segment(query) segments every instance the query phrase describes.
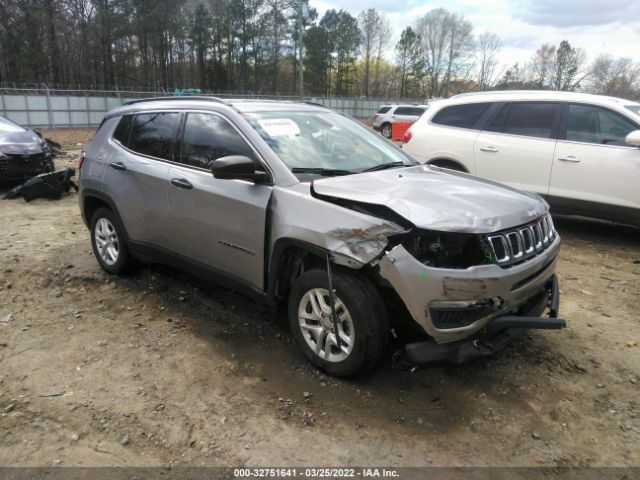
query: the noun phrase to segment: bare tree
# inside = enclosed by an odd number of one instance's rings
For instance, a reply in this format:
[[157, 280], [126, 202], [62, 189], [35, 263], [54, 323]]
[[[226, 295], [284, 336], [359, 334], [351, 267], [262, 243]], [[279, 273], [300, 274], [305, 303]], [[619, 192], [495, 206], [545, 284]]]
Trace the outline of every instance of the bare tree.
[[380, 34], [380, 28], [381, 18], [379, 13], [372, 7], [367, 10], [361, 12], [358, 16], [358, 22], [361, 33], [362, 43], [361, 48], [361, 52], [364, 62], [364, 77], [363, 81], [364, 87], [364, 96], [369, 97], [369, 86], [371, 65], [377, 40]]
[[478, 90], [485, 90], [494, 86], [501, 74], [497, 70], [498, 64], [497, 55], [501, 47], [501, 42], [498, 36], [492, 32], [485, 32], [479, 36], [477, 43], [477, 60], [478, 64], [477, 79]]
[[392, 29], [389, 21], [387, 17], [381, 14], [380, 18], [379, 31], [376, 48], [374, 83], [373, 88], [375, 95], [380, 95], [379, 87], [380, 83], [380, 74], [383, 62], [384, 51], [391, 44]]
[[548, 88], [551, 84], [551, 77], [555, 62], [556, 54], [556, 46], [546, 43], [544, 43], [541, 47], [537, 49], [532, 59], [531, 69], [533, 78], [532, 79], [538, 86], [538, 88]]
[[425, 57], [428, 96], [445, 96], [448, 92], [448, 84], [465, 65], [465, 61], [469, 58], [473, 50], [472, 24], [463, 17], [441, 8], [429, 12], [416, 21], [416, 30], [421, 39]]
[[616, 58], [608, 54], [603, 54], [595, 59], [590, 68], [591, 73], [587, 89], [593, 93], [609, 95], [626, 98], [637, 98], [640, 94], [640, 63], [635, 63], [628, 57]]

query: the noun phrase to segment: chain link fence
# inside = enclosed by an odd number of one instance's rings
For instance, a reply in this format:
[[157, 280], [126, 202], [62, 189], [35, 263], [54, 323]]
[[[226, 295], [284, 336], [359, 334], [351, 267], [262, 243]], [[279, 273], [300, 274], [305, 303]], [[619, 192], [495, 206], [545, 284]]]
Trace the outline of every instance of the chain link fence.
[[[35, 128], [70, 128], [97, 127], [106, 112], [121, 105], [127, 101], [140, 98], [172, 95], [167, 91], [104, 90], [94, 90], [54, 88], [44, 85], [40, 87], [0, 87], [0, 115], [26, 127]], [[345, 97], [310, 97], [304, 97], [304, 101], [317, 103], [340, 112], [362, 119], [370, 119], [382, 104], [397, 103], [417, 104], [424, 103], [423, 99], [405, 99], [399, 100]], [[242, 94], [203, 92], [202, 95], [214, 95], [221, 98], [233, 98], [300, 101], [300, 97], [295, 96]]]

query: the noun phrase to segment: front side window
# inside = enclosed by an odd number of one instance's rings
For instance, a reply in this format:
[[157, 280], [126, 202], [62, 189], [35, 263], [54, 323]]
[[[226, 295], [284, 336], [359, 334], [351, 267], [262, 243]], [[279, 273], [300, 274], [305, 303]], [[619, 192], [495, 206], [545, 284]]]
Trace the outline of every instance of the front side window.
[[479, 119], [487, 110], [492, 105], [489, 103], [470, 103], [472, 104], [457, 105], [444, 108], [437, 113], [436, 114], [431, 121], [437, 124], [462, 128], [474, 128]]
[[[517, 135], [541, 138], [551, 138], [557, 109], [557, 104], [553, 103], [523, 103], [512, 103], [506, 114], [502, 131], [505, 133]], [[499, 115], [503, 112], [499, 112]]]
[[219, 158], [234, 155], [243, 155], [256, 160], [253, 151], [247, 143], [233, 127], [225, 120], [218, 116], [209, 114], [189, 113], [186, 120], [184, 133], [181, 146], [179, 161], [184, 164], [210, 170], [212, 162]]
[[175, 149], [175, 144], [180, 118], [180, 113], [149, 113], [135, 115], [133, 123], [128, 147], [135, 152], [145, 155], [167, 160], [173, 160]]
[[584, 105], [569, 105], [568, 109], [566, 139], [570, 141], [608, 145], [618, 145], [622, 146], [626, 145], [625, 138], [630, 132], [636, 130], [637, 126], [630, 121], [618, 114], [609, 110], [597, 107]]

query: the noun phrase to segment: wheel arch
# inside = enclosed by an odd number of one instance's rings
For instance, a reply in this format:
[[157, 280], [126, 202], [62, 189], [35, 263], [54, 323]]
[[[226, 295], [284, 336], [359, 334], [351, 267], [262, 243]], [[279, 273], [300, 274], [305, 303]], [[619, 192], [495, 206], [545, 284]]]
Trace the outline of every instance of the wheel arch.
[[[461, 162], [457, 160], [447, 157], [437, 157], [427, 161], [426, 164], [440, 167], [449, 168], [467, 173], [470, 173], [468, 168]], [[444, 166], [449, 165], [450, 167]]]

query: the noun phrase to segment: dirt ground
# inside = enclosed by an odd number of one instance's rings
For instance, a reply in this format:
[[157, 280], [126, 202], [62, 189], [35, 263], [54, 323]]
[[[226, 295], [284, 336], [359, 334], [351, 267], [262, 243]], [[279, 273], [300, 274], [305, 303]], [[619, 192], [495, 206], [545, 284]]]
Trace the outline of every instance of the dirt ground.
[[[558, 271], [561, 287], [561, 312], [569, 324], [565, 331], [534, 331], [495, 357], [459, 366], [443, 366], [414, 371], [393, 369], [390, 354], [378, 370], [356, 380], [344, 381], [327, 377], [307, 365], [288, 334], [284, 312], [272, 312], [223, 287], [207, 284], [163, 267], [149, 266], [126, 278], [116, 278], [102, 273], [92, 254], [88, 232], [80, 218], [76, 193], [57, 201], [37, 200], [27, 204], [21, 199], [0, 201], [0, 466], [308, 466], [429, 466], [640, 466], [640, 338], [639, 319], [640, 230], [562, 217], [555, 220], [564, 242]], [[77, 152], [71, 152], [58, 166], [75, 164]]]

